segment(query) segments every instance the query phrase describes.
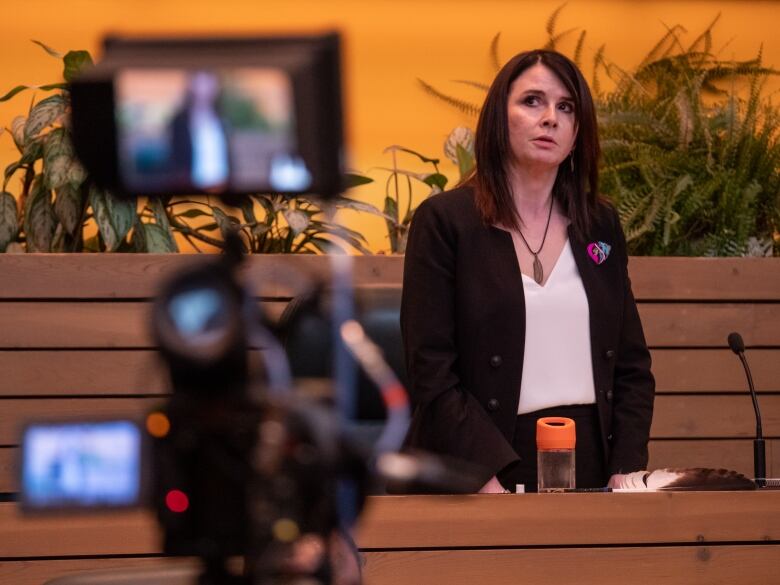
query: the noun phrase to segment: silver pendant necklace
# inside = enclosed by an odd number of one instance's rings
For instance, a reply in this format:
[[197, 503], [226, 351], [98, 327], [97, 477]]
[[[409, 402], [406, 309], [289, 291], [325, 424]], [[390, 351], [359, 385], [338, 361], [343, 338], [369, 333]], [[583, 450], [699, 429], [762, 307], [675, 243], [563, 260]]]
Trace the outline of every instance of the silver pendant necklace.
[[537, 251], [533, 251], [520, 230], [518, 232], [523, 242], [528, 250], [534, 257], [533, 268], [533, 277], [536, 283], [540, 285], [544, 279], [543, 267], [538, 257], [538, 255], [541, 251], [544, 245], [548, 231], [550, 221], [552, 212], [553, 202], [553, 198], [551, 195], [551, 202], [546, 225], [542, 241]]

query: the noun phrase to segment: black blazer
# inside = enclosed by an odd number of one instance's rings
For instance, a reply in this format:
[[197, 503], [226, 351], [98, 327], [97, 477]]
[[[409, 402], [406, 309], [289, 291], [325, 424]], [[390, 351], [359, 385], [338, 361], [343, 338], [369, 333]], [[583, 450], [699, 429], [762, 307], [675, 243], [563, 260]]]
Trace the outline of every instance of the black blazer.
[[[485, 481], [518, 458], [511, 444], [516, 420], [524, 355], [525, 309], [522, 278], [510, 232], [484, 224], [476, 208], [472, 190], [467, 187], [429, 197], [417, 208], [410, 230], [405, 257], [401, 320], [410, 392], [414, 410], [406, 445], [452, 456], [482, 466]], [[625, 239], [614, 208], [603, 204], [586, 242], [578, 239], [569, 227], [570, 244], [588, 298], [593, 372], [607, 474], [624, 473], [646, 468], [655, 383], [650, 370], [650, 357], [629, 282]], [[598, 266], [587, 254], [587, 244], [600, 241], [612, 246], [608, 259]]]

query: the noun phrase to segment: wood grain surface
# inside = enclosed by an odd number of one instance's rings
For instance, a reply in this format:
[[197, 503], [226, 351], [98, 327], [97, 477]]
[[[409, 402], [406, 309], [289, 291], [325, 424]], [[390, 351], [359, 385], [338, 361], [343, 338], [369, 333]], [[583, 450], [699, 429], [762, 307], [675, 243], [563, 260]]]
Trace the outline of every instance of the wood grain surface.
[[[182, 268], [213, 260], [214, 256], [202, 255], [106, 254], [10, 254], [0, 256], [0, 274], [4, 275], [0, 298], [149, 298], [155, 295], [161, 283]], [[780, 300], [780, 258], [700, 258], [630, 257], [629, 270], [635, 295], [640, 300]], [[270, 296], [289, 296], [301, 287], [302, 280], [326, 277], [331, 272], [327, 257], [298, 255], [257, 255], [248, 259], [244, 269], [250, 286]], [[360, 286], [376, 286], [399, 285], [402, 279], [403, 256], [377, 256], [353, 256], [355, 283]]]
[[[478, 547], [583, 546], [636, 545], [683, 543], [754, 543], [780, 540], [780, 492], [692, 492], [658, 493], [478, 495], [468, 496], [383, 496], [370, 498], [357, 530], [359, 548], [368, 550]], [[61, 557], [82, 555], [151, 554], [159, 552], [159, 535], [151, 514], [145, 511], [33, 518], [20, 516], [16, 504], [0, 503], [0, 559], [48, 556]]]
[[[666, 467], [704, 467], [729, 469], [743, 474], [748, 477], [754, 477], [752, 439], [724, 440], [651, 440], [649, 447], [650, 457], [648, 469], [656, 469]], [[18, 491], [20, 456], [19, 447], [0, 447], [0, 493], [13, 493]], [[780, 477], [780, 440], [767, 440], [767, 472], [769, 477]]]
[[364, 572], [366, 585], [475, 585], [479, 584], [504, 585], [532, 584], [537, 585], [624, 585], [628, 583], [639, 585], [766, 585], [776, 583], [780, 551], [777, 546], [746, 545], [742, 546], [700, 546], [660, 547], [524, 549], [518, 550], [393, 551], [364, 553], [365, 563]]

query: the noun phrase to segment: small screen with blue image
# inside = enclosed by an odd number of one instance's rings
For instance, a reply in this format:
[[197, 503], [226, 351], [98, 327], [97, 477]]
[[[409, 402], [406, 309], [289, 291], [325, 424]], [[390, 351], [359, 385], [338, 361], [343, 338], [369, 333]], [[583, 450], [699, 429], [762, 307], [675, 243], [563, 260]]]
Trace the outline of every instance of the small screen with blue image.
[[117, 421], [44, 424], [30, 425], [25, 429], [22, 448], [22, 501], [29, 508], [119, 507], [138, 504], [141, 488], [141, 429], [131, 421]]

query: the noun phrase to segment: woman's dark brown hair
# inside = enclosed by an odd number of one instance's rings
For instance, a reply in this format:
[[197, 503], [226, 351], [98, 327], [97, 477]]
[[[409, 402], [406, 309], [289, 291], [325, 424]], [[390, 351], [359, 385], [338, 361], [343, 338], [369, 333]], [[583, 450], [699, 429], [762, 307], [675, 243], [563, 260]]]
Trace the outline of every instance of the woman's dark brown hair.
[[534, 50], [516, 55], [500, 71], [490, 87], [479, 118], [475, 139], [476, 171], [468, 182], [474, 186], [477, 206], [485, 223], [503, 225], [519, 230], [521, 219], [515, 207], [508, 178], [508, 162], [511, 156], [507, 116], [509, 95], [512, 84], [524, 71], [537, 64], [543, 64], [558, 77], [574, 100], [574, 110], [578, 131], [572, 155], [574, 159], [574, 173], [568, 157], [559, 167], [552, 193], [571, 222], [577, 237], [585, 238], [597, 210], [598, 192], [598, 161], [600, 153], [595, 109], [589, 87], [578, 67], [566, 57], [554, 51]]

